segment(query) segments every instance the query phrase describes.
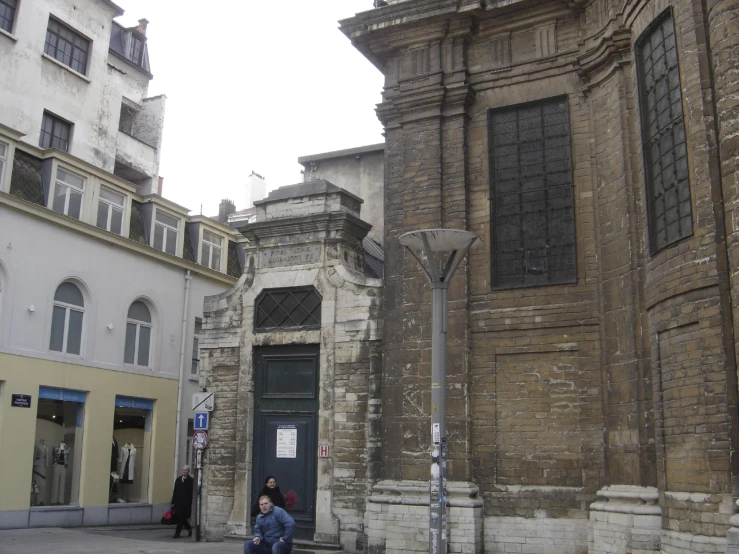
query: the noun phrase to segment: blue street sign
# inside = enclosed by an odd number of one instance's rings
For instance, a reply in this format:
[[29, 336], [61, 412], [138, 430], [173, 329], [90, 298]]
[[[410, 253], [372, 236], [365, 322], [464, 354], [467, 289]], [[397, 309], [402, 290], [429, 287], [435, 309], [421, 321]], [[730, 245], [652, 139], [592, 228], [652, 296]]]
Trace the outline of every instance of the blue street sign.
[[205, 411], [196, 411], [194, 418], [194, 430], [208, 430], [209, 416], [209, 412]]

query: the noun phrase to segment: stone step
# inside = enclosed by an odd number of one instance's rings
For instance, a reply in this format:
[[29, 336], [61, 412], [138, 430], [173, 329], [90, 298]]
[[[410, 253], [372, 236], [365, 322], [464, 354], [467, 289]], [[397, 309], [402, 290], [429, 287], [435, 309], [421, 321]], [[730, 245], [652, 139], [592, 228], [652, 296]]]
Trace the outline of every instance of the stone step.
[[[307, 540], [295, 539], [293, 542], [294, 547], [292, 551], [293, 554], [335, 554], [344, 552], [339, 544], [321, 543]], [[252, 536], [244, 536], [232, 534], [224, 534], [224, 540], [231, 542], [243, 542], [252, 538]]]

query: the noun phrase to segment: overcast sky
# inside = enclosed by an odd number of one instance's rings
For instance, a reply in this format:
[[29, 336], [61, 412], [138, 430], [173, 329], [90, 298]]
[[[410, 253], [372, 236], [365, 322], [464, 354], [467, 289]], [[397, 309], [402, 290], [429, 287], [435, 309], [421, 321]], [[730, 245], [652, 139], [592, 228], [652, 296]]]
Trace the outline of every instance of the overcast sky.
[[149, 20], [147, 36], [153, 78], [149, 90], [150, 95], [166, 94], [167, 100], [160, 175], [164, 177], [164, 196], [190, 209], [192, 215], [200, 212], [202, 202], [204, 215], [215, 215], [222, 197], [234, 200], [238, 209], [245, 208], [245, 184], [252, 169], [266, 178], [269, 189], [302, 181], [297, 157], [382, 142], [382, 129], [375, 113], [375, 105], [381, 101], [382, 74], [352, 46], [338, 28], [338, 20], [372, 9], [372, 0], [216, 0], [208, 2], [189, 0], [115, 0], [127, 13], [116, 20], [124, 26], [134, 26], [141, 17]]

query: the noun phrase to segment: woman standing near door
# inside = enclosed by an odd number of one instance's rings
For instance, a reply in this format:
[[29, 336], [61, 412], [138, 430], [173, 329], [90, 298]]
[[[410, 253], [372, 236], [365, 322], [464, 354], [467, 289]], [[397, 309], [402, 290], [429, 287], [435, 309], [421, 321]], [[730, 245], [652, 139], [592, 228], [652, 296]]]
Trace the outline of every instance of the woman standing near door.
[[273, 476], [267, 476], [265, 480], [265, 484], [263, 488], [256, 497], [257, 499], [252, 508], [251, 515], [252, 517], [256, 517], [260, 512], [258, 499], [265, 495], [270, 497], [271, 500], [274, 505], [284, 509], [285, 507], [285, 500], [276, 482], [276, 478]]

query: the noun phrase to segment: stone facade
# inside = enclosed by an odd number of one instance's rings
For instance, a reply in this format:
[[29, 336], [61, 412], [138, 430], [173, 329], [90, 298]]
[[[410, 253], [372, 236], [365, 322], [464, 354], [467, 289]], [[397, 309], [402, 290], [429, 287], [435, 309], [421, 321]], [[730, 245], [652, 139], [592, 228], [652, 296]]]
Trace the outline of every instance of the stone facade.
[[[448, 368], [449, 479], [478, 491], [484, 506], [483, 533], [474, 541], [474, 552], [735, 552], [739, 528], [728, 533], [739, 486], [736, 366], [739, 278], [739, 238], [737, 68], [739, 57], [739, 2], [676, 0], [508, 1], [486, 0], [398, 0], [341, 22], [342, 31], [387, 78], [377, 113], [385, 127], [385, 255], [382, 447], [381, 483], [426, 486], [429, 468], [430, 297], [423, 275], [397, 241], [402, 232], [443, 227], [473, 231], [486, 242], [456, 274], [450, 288]], [[496, 114], [560, 98], [567, 118], [574, 262], [562, 281], [546, 280], [527, 256], [523, 262], [526, 281], [516, 287], [499, 284], [502, 259], [496, 205], [493, 153], [500, 135], [490, 130]], [[654, 64], [678, 64], [670, 77], [670, 103], [683, 120], [673, 136], [685, 146], [675, 151], [645, 123], [666, 108], [648, 104], [651, 78], [644, 53], [651, 44]], [[422, 552], [428, 547], [416, 529], [402, 538], [384, 522], [387, 503], [373, 493], [368, 502], [366, 533], [372, 551]], [[680, 236], [659, 242], [661, 216], [671, 220], [672, 206], [654, 185], [662, 166], [672, 171], [672, 155], [685, 157]], [[423, 508], [400, 509], [421, 528], [427, 525]], [[677, 45], [666, 55], [657, 42], [658, 30]], [[413, 505], [414, 493], [398, 492], [395, 506]], [[451, 551], [468, 550], [451, 531]], [[526, 133], [519, 111], [517, 130]]]
[[[317, 458], [317, 486], [314, 539], [361, 551], [364, 547], [365, 500], [379, 473], [378, 465], [381, 363], [380, 280], [364, 277], [362, 240], [371, 226], [359, 219], [361, 199], [325, 181], [317, 180], [275, 190], [264, 200], [256, 202], [257, 220], [239, 229], [250, 241], [245, 253], [247, 269], [235, 287], [224, 294], [207, 299], [203, 324], [201, 386], [216, 393], [216, 406], [210, 426], [210, 445], [203, 460], [205, 465], [203, 522], [207, 540], [222, 540], [225, 534], [250, 535], [250, 509], [256, 491], [251, 490], [254, 448], [255, 388], [255, 350], [270, 345], [320, 345], [320, 375], [318, 385], [318, 443], [329, 446], [330, 456]], [[304, 286], [314, 286], [322, 298], [320, 329], [255, 330], [255, 301], [266, 289], [286, 289]]]

